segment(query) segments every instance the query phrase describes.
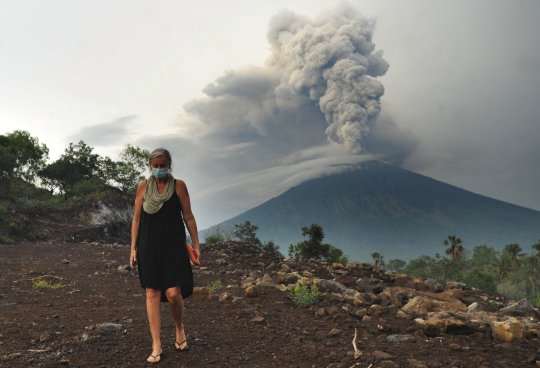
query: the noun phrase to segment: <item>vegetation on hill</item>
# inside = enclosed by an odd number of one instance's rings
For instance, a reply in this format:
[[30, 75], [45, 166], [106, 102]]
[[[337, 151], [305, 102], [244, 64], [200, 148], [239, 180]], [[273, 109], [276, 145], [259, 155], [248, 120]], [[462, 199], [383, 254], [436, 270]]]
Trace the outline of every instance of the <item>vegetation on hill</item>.
[[76, 144], [70, 143], [61, 156], [55, 161], [47, 164], [49, 151], [48, 147], [26, 131], [17, 130], [11, 133], [0, 135], [0, 243], [13, 243], [22, 238], [32, 241], [38, 240], [32, 229], [28, 215], [36, 212], [62, 210], [70, 208], [86, 202], [105, 198], [111, 190], [117, 190], [127, 197], [132, 197], [139, 181], [145, 179], [142, 175], [147, 167], [148, 151], [129, 144], [122, 150], [119, 161], [94, 153], [94, 149], [81, 140]]

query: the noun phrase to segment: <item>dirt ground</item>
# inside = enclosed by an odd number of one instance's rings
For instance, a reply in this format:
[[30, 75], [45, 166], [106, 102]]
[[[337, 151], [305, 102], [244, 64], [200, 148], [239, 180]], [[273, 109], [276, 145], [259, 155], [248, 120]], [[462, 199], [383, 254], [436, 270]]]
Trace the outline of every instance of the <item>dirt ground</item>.
[[[215, 290], [211, 300], [196, 302], [190, 299], [186, 301], [185, 327], [191, 351], [178, 353], [174, 347], [174, 324], [166, 303], [162, 305], [162, 334], [163, 354], [159, 367], [428, 367], [534, 367], [536, 362], [527, 363], [527, 359], [540, 352], [539, 339], [503, 344], [489, 336], [446, 336], [435, 338], [425, 337], [411, 321], [396, 318], [395, 314], [373, 316], [368, 323], [342, 311], [350, 303], [331, 295], [324, 296], [315, 306], [335, 310], [331, 315], [316, 317], [313, 308], [301, 308], [290, 300], [287, 293], [270, 286], [260, 288], [261, 295], [247, 299], [243, 288], [238, 287], [246, 276], [272, 274], [271, 263], [279, 260], [251, 249], [235, 251], [219, 245], [203, 248], [202, 261], [206, 269], [196, 269], [195, 286], [206, 286], [219, 279], [224, 289]], [[24, 243], [13, 245], [0, 245], [0, 367], [49, 367], [61, 365], [73, 366], [126, 367], [148, 366], [146, 359], [151, 351], [151, 342], [146, 315], [144, 291], [136, 277], [129, 277], [117, 267], [128, 263], [129, 247], [121, 245], [90, 243], [53, 243]], [[413, 334], [414, 340], [399, 343], [386, 341], [388, 333], [377, 330], [378, 324], [390, 326], [401, 334]], [[62, 288], [47, 290], [33, 289], [33, 281], [39, 277], [50, 282], [63, 284]], [[352, 341], [356, 327], [358, 331], [358, 348], [364, 353], [360, 359], [354, 361]], [[239, 298], [220, 302], [218, 295], [227, 290]], [[225, 265], [216, 264], [221, 249], [230, 254]], [[331, 278], [321, 269], [313, 269], [316, 275], [323, 278]], [[327, 336], [332, 329], [341, 330], [335, 337]], [[265, 318], [260, 324], [251, 320], [256, 316]], [[95, 327], [103, 323], [111, 323], [117, 326]]]

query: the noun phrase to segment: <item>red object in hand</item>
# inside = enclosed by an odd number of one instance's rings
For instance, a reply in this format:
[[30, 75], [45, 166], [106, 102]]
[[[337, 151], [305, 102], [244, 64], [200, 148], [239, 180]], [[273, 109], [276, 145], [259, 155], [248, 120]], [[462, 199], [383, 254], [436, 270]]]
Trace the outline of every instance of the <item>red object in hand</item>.
[[186, 243], [186, 247], [191, 261], [194, 265], [200, 266], [200, 263], [198, 258], [192, 246], [192, 245]]

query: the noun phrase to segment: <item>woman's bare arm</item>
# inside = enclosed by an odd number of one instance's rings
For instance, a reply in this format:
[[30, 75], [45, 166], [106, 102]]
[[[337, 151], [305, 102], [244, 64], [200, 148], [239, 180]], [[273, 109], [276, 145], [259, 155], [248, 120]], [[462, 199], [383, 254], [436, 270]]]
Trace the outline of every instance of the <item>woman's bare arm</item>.
[[145, 192], [146, 186], [146, 182], [141, 182], [138, 186], [135, 199], [133, 221], [132, 219], [131, 238], [130, 268], [134, 268], [134, 263], [137, 257], [137, 249], [136, 249], [139, 225], [142, 208], [143, 198]]
[[198, 236], [196, 221], [191, 209], [190, 197], [185, 183], [181, 180], [176, 180], [176, 191], [179, 197], [182, 209], [184, 221], [192, 240], [194, 250], [198, 257], [200, 257], [200, 246]]

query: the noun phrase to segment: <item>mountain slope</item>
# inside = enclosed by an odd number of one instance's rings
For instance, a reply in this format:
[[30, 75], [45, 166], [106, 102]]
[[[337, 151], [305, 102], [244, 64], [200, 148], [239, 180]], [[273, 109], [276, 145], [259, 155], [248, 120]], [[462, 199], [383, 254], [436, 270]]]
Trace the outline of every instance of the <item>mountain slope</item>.
[[285, 252], [289, 244], [302, 240], [301, 227], [315, 222], [323, 227], [326, 235], [326, 241], [342, 249], [354, 260], [369, 260], [371, 252], [379, 251], [386, 259], [397, 258], [409, 259], [422, 254], [444, 253], [443, 240], [449, 235], [456, 235], [462, 238], [466, 247], [471, 248], [482, 243], [500, 249], [507, 243], [519, 243], [525, 251], [540, 238], [540, 212], [507, 203], [473, 193], [403, 169], [379, 162], [374, 161], [353, 167], [346, 172], [307, 181], [264, 203], [231, 219], [229, 223], [240, 223], [248, 220], [259, 227], [258, 237], [262, 240], [273, 239]]

